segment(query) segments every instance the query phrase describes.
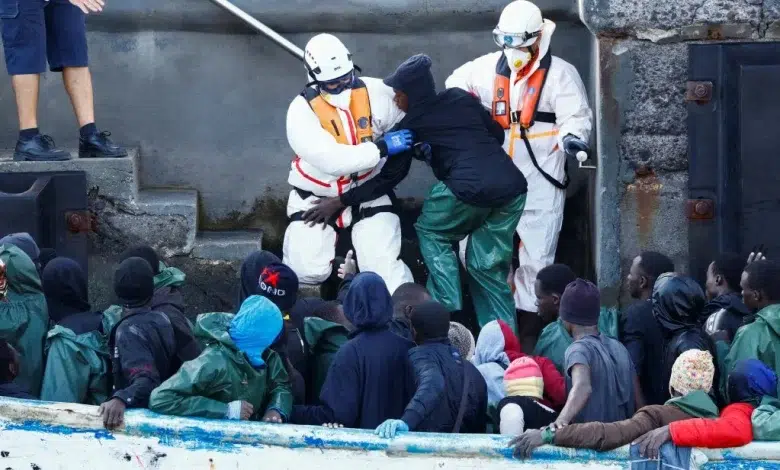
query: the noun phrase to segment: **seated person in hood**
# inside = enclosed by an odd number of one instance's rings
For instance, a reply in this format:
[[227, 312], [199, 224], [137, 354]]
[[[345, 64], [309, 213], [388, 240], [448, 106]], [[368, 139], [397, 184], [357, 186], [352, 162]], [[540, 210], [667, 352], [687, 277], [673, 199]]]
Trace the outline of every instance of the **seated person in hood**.
[[41, 251], [35, 241], [29, 233], [23, 232], [8, 235], [4, 237], [0, 238], [0, 245], [7, 244], [15, 246], [24, 252], [33, 262], [38, 272], [40, 273], [42, 269], [40, 261], [40, 255]]
[[[703, 309], [705, 302], [705, 295], [699, 284], [692, 278], [675, 273], [665, 273], [658, 277], [654, 285], [652, 297], [653, 311], [656, 320], [660, 326], [664, 344], [664, 350], [663, 357], [655, 359], [652, 363], [661, 365], [660, 374], [656, 377], [664, 386], [667, 392], [672, 366], [681, 353], [691, 349], [697, 349], [709, 351], [713, 357], [717, 357], [715, 345], [711, 338], [704, 332], [702, 325], [704, 320]], [[715, 380], [719, 384], [720, 376], [716, 363]], [[664, 399], [669, 399], [667, 393]]]
[[389, 331], [389, 325], [393, 312], [390, 293], [381, 277], [371, 272], [362, 272], [353, 278], [343, 302], [344, 313], [349, 321], [356, 329], [350, 333], [350, 340], [338, 350], [327, 375], [320, 394], [320, 406], [294, 406], [291, 421], [296, 424], [320, 425], [328, 423], [337, 423], [347, 427], [367, 429], [374, 429], [385, 420], [401, 416], [413, 393], [412, 377], [407, 358], [408, 352], [415, 344]]
[[744, 258], [734, 253], [725, 253], [711, 262], [707, 270], [706, 285], [706, 291], [708, 302], [704, 307], [703, 314], [706, 318], [705, 323], [705, 331], [715, 340], [723, 340], [730, 344], [740, 327], [753, 321], [755, 317], [742, 300], [740, 283], [742, 273], [746, 264]]
[[35, 397], [39, 396], [45, 362], [43, 348], [49, 320], [45, 298], [43, 293], [39, 274], [31, 258], [14, 244], [0, 244], [0, 331], [4, 332], [4, 337], [19, 354], [21, 363], [15, 382]]
[[50, 319], [55, 325], [48, 333], [46, 343], [47, 358], [41, 393], [41, 400], [99, 405], [107, 399], [110, 359], [107, 342], [107, 337], [118, 318], [92, 309], [88, 299], [87, 276], [79, 264], [70, 258], [59, 257], [50, 261], [43, 270], [42, 278]]
[[509, 444], [514, 447], [514, 456], [521, 458], [530, 458], [533, 450], [544, 444], [549, 444], [563, 447], [609, 451], [628, 444], [648, 432], [673, 422], [693, 418], [712, 418], [718, 416], [718, 407], [709, 395], [713, 387], [713, 380], [715, 368], [712, 355], [707, 351], [689, 350], [679, 356], [673, 367], [670, 388], [672, 398], [662, 405], [649, 405], [640, 409], [631, 418], [610, 423], [595, 422], [571, 424], [562, 428], [530, 429]]
[[729, 405], [725, 407], [718, 418], [700, 418], [677, 421], [647, 433], [633, 443], [639, 447], [640, 455], [653, 459], [658, 459], [660, 446], [669, 441], [680, 447], [715, 448], [731, 448], [744, 446], [752, 442], [754, 433], [751, 417], [753, 412], [765, 397], [776, 398], [778, 382], [776, 374], [758, 359], [746, 359], [738, 362], [728, 377]]
[[428, 291], [424, 286], [414, 283], [406, 283], [399, 286], [392, 295], [393, 309], [393, 318], [390, 324], [391, 331], [406, 339], [413, 341], [413, 335], [411, 329], [411, 311], [417, 306], [432, 300]]
[[728, 354], [725, 359], [725, 373], [730, 373], [738, 362], [745, 359], [756, 358], [774, 370], [780, 370], [780, 262], [768, 260], [754, 261], [746, 267], [741, 278], [742, 296], [745, 304], [752, 312], [757, 312], [755, 321], [738, 329]]
[[20, 357], [18, 353], [7, 341], [0, 339], [0, 396], [5, 397], [35, 400], [36, 398], [29, 393], [24, 387], [14, 382], [19, 373], [20, 367]]
[[126, 408], [146, 408], [152, 391], [175, 372], [178, 365], [174, 329], [168, 316], [149, 307], [154, 294], [154, 275], [151, 267], [146, 260], [136, 257], [131, 257], [119, 264], [114, 277], [114, 290], [122, 309], [121, 319], [114, 325], [109, 337], [109, 351], [112, 351], [111, 384], [110, 398], [100, 406], [99, 413], [103, 418], [105, 427], [111, 429], [122, 425]]
[[462, 358], [455, 348], [450, 345], [448, 337], [450, 314], [444, 306], [434, 301], [428, 301], [412, 308], [411, 320], [416, 346], [409, 351], [409, 360], [414, 373], [416, 391], [400, 418], [386, 420], [374, 432], [384, 438], [394, 438], [397, 432], [407, 431], [449, 433], [484, 433], [486, 428], [487, 388], [484, 380], [474, 365]]
[[[525, 203], [527, 184], [523, 175], [503, 149], [504, 131], [483, 107], [478, 99], [462, 89], [454, 88], [437, 93], [431, 70], [431, 58], [421, 54], [408, 58], [384, 83], [394, 89], [396, 103], [406, 114], [399, 125], [413, 131], [421, 144], [413, 156], [428, 163], [439, 182], [431, 190], [415, 227], [419, 236], [422, 255], [430, 272], [427, 286], [433, 298], [452, 311], [463, 310], [458, 256], [451, 245], [470, 236], [466, 252], [466, 268], [469, 273], [469, 282], [480, 327], [498, 317], [514, 327], [515, 321], [514, 299], [506, 279], [510, 269], [514, 234]], [[338, 197], [325, 200], [309, 212], [314, 214], [312, 220], [328, 219], [345, 205], [352, 206], [389, 193], [408, 173], [413, 155], [400, 154], [386, 162], [379, 175]]]
[[648, 405], [662, 405], [668, 398], [668, 384], [658, 378], [658, 365], [663, 362], [665, 343], [661, 326], [654, 316], [652, 296], [654, 284], [658, 277], [665, 273], [674, 271], [674, 263], [665, 255], [652, 251], [646, 251], [634, 258], [625, 283], [629, 294], [635, 301], [620, 315], [619, 334], [620, 339], [630, 354], [642, 388], [644, 403]]
[[600, 296], [598, 288], [591, 282], [578, 278], [568, 286], [561, 297], [560, 316], [565, 328], [575, 341], [566, 351], [565, 375], [568, 393], [566, 404], [553, 425], [553, 429], [559, 429], [572, 423], [586, 423], [595, 421], [609, 423], [626, 419], [632, 416], [638, 407], [636, 401], [639, 384], [631, 359], [625, 347], [618, 341], [600, 333], [597, 326], [600, 312]]
[[237, 314], [221, 313], [210, 313], [199, 315], [196, 324], [196, 335], [207, 345], [202, 354], [194, 360], [186, 362], [178, 372], [155, 389], [150, 398], [150, 410], [164, 414], [217, 419], [256, 420], [279, 423], [288, 419], [292, 408], [292, 394], [286, 370], [279, 355], [270, 349], [270, 345], [283, 333], [283, 321], [281, 312], [269, 299], [259, 296], [251, 296], [243, 302]]
[[544, 387], [544, 382], [541, 370], [536, 361], [527, 356], [514, 360], [507, 369], [504, 376], [504, 384], [507, 395], [499, 403], [497, 407], [500, 424], [500, 434], [505, 435], [518, 436], [526, 429], [541, 429], [553, 423], [559, 415], [556, 411], [541, 403]]
[[153, 310], [166, 314], [170, 320], [174, 330], [176, 342], [176, 356], [180, 362], [174, 366], [177, 370], [181, 363], [196, 358], [200, 353], [201, 349], [194, 337], [192, 330], [192, 325], [185, 315], [186, 306], [181, 289], [185, 282], [187, 276], [177, 268], [167, 266], [160, 260], [154, 249], [146, 245], [142, 245], [127, 250], [120, 257], [120, 262], [132, 257], [138, 257], [147, 261], [152, 268], [154, 276], [154, 294], [149, 306]]

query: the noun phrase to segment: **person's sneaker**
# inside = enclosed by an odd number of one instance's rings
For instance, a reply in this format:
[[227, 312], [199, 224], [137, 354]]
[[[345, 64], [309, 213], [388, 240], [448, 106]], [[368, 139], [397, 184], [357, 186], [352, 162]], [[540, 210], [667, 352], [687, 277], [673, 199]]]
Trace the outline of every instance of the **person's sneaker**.
[[79, 142], [79, 158], [115, 158], [126, 157], [128, 154], [126, 149], [114, 143], [109, 137], [112, 134], [105, 132], [95, 133], [87, 137], [81, 137]]
[[14, 157], [14, 161], [63, 161], [70, 160], [71, 156], [69, 152], [56, 148], [55, 142], [49, 135], [39, 134], [28, 140], [18, 140], [15, 148]]

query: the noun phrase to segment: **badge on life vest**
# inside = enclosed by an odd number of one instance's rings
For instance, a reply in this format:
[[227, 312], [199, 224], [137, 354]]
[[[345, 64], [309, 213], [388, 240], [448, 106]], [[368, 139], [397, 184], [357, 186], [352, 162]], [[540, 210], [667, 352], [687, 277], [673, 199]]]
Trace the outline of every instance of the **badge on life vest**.
[[496, 94], [498, 99], [502, 99], [504, 96], [504, 89], [502, 86], [500, 89], [499, 87]]
[[368, 127], [369, 123], [369, 121], [367, 117], [363, 117], [359, 118], [357, 123], [359, 128], [364, 129], [365, 129]]
[[506, 115], [506, 101], [500, 101], [496, 103], [495, 115], [497, 116], [501, 116]]
[[527, 95], [532, 96], [536, 93], [535, 87], [529, 87], [527, 93]]

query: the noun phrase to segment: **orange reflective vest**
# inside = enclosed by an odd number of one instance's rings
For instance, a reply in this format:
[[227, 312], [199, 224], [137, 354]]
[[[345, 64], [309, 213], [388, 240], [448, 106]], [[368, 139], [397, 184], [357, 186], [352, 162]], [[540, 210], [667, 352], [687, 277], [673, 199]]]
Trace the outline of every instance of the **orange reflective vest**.
[[349, 124], [349, 129], [344, 129], [338, 110], [324, 99], [316, 88], [309, 87], [304, 91], [304, 95], [313, 111], [317, 116], [323, 128], [333, 135], [340, 144], [351, 145], [373, 141], [371, 110], [368, 92], [364, 83], [358, 79], [351, 92], [350, 109], [352, 120]]
[[551, 62], [551, 56], [548, 52], [541, 60], [539, 68], [529, 77], [524, 95], [522, 99], [522, 105], [519, 112], [512, 112], [510, 102], [511, 80], [511, 72], [506, 57], [503, 53], [496, 66], [496, 75], [494, 81], [492, 108], [491, 112], [493, 119], [505, 129], [510, 129], [511, 124], [519, 123], [522, 129], [528, 129], [536, 122], [556, 123], [555, 113], [538, 112], [539, 101], [545, 84]]

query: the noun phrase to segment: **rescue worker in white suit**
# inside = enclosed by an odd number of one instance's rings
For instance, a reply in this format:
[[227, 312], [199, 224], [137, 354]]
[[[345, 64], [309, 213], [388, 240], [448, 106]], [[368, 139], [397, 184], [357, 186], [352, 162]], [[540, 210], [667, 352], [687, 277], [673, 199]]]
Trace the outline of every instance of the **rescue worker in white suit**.
[[521, 240], [519, 248], [519, 267], [514, 274], [515, 302], [517, 309], [530, 313], [537, 311], [534, 287], [537, 273], [543, 268], [553, 263], [562, 222], [568, 176], [566, 170], [566, 153], [576, 156], [579, 151], [588, 151], [587, 141], [592, 129], [592, 115], [583, 83], [575, 67], [550, 53], [550, 45], [555, 26], [552, 21], [543, 19], [540, 9], [528, 0], [516, 0], [506, 6], [493, 33], [494, 40], [501, 50], [480, 57], [459, 67], [446, 81], [446, 86], [462, 88], [477, 96], [485, 107], [490, 109], [493, 117], [505, 130], [504, 148], [524, 175], [529, 185], [525, 209], [516, 230]]
[[408, 130], [390, 131], [405, 115], [393, 101], [394, 92], [378, 79], [357, 77], [350, 53], [339, 39], [329, 34], [320, 34], [311, 39], [305, 48], [304, 64], [312, 81], [292, 102], [287, 112], [286, 127], [288, 141], [295, 155], [287, 181], [293, 188], [288, 198], [287, 214], [290, 220], [283, 242], [283, 261], [295, 271], [303, 288], [318, 286], [331, 275], [338, 231], [352, 225], [352, 241], [361, 271], [373, 271], [382, 277], [391, 293], [401, 284], [414, 281], [410, 271], [400, 259], [401, 239], [400, 219], [392, 210], [392, 202], [386, 195], [355, 207], [347, 207], [326, 224], [306, 224], [302, 215], [317, 204], [321, 198], [340, 196], [349, 189], [361, 185], [379, 173], [386, 159], [411, 149], [414, 135]]

